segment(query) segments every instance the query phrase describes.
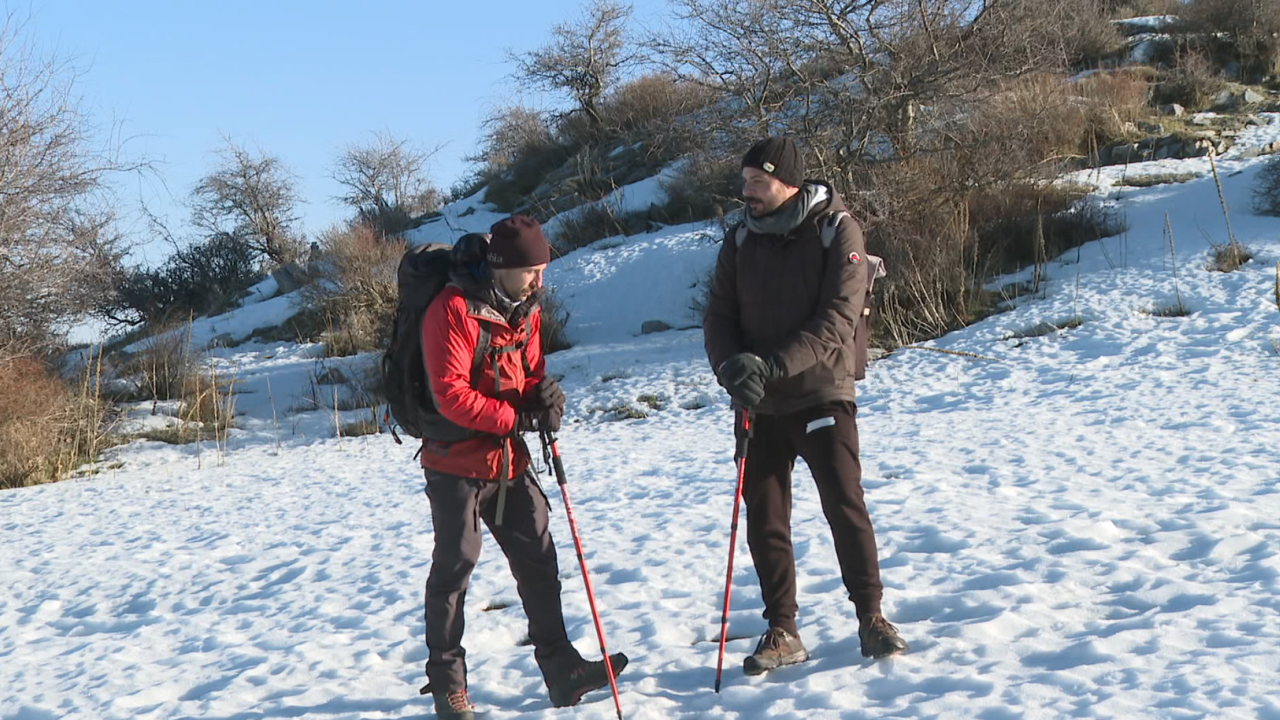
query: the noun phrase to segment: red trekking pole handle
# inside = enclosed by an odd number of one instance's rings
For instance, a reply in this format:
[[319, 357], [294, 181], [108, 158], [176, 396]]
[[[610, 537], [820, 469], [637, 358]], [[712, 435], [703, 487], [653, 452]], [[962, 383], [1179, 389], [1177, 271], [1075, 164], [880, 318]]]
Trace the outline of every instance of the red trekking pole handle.
[[603, 628], [597, 608], [581, 542], [567, 487], [567, 478], [554, 434], [545, 430], [541, 435], [544, 452], [548, 452], [561, 493], [584, 583], [594, 624], [608, 677], [619, 720], [623, 718], [618, 691], [610, 657], [607, 651]]
[[724, 656], [726, 643], [731, 592], [731, 583], [740, 509], [746, 465], [748, 444], [754, 430], [754, 411], [744, 410], [742, 414], [742, 435], [737, 440], [737, 452], [738, 468], [731, 526], [731, 533], [722, 612], [722, 622], [716, 675], [714, 688], [716, 693], [720, 692]]

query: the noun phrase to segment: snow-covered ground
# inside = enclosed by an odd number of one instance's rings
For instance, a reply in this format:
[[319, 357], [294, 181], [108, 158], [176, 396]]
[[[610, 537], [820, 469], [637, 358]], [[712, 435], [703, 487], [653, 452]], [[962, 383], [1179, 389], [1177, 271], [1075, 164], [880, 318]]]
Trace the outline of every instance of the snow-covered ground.
[[[1227, 235], [1212, 178], [1142, 189], [1105, 186], [1102, 193], [1129, 221], [1127, 234], [1090, 244], [1051, 263], [1046, 292], [931, 345], [989, 359], [904, 349], [874, 364], [859, 391], [865, 486], [879, 537], [888, 614], [912, 645], [912, 653], [886, 661], [863, 660], [816, 493], [803, 464], [797, 469], [793, 522], [807, 663], [750, 679], [739, 668], [764, 626], [758, 588], [745, 546], [738, 546], [725, 689], [712, 693], [734, 477], [729, 406], [706, 365], [697, 328], [639, 336], [644, 319], [691, 326], [690, 285], [713, 259], [715, 247], [696, 226], [599, 243], [555, 263], [549, 277], [573, 313], [570, 330], [580, 344], [549, 359], [571, 400], [561, 445], [610, 647], [633, 658], [619, 685], [627, 718], [1280, 718], [1280, 313], [1271, 294], [1280, 252], [1280, 220], [1249, 215], [1249, 194], [1261, 161], [1223, 158], [1219, 165], [1234, 232], [1256, 258], [1235, 274], [1208, 272], [1209, 238], [1222, 243]], [[432, 544], [429, 513], [413, 451], [383, 435], [337, 439], [330, 410], [294, 412], [335, 389], [311, 380], [333, 366], [355, 374], [371, 357], [324, 361], [311, 345], [251, 344], [216, 351], [217, 362], [241, 378], [243, 417], [222, 460], [211, 448], [139, 442], [114, 450], [94, 477], [0, 495], [0, 719], [65, 718], [430, 718], [429, 700], [417, 696], [425, 660], [421, 596]], [[551, 709], [534, 663], [513, 582], [499, 550], [488, 539], [467, 599], [471, 694], [488, 718], [613, 717], [610, 695], [599, 691], [573, 711]], [[561, 503], [549, 480], [571, 635], [584, 654], [597, 649]], [[1144, 311], [1175, 301], [1173, 270], [1162, 231], [1166, 212], [1175, 230], [1178, 290], [1191, 315], [1157, 318]], [[1208, 172], [1207, 161], [1132, 164], [1127, 172]], [[1038, 337], [1009, 338], [1038, 324], [1080, 317], [1082, 326]], [[491, 220], [453, 208], [452, 226]], [[1249, 143], [1280, 133], [1275, 117]]]

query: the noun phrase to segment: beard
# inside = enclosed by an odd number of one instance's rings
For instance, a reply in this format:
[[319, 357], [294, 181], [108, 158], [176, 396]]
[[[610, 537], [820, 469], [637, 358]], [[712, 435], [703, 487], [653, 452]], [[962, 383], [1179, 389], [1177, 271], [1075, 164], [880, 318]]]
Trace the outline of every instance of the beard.
[[528, 298], [536, 289], [535, 285], [531, 283], [516, 289], [514, 292], [509, 293], [510, 297], [517, 302], [522, 302]]
[[747, 212], [754, 217], [761, 217], [770, 213], [778, 208], [769, 206], [766, 200], [758, 198], [746, 198], [746, 206]]

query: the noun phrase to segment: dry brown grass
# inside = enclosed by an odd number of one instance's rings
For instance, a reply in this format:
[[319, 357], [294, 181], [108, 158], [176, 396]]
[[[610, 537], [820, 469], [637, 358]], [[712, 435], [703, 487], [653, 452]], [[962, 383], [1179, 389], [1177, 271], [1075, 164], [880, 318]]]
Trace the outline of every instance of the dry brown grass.
[[367, 225], [355, 224], [326, 230], [320, 238], [324, 261], [320, 277], [306, 288], [305, 297], [308, 305], [324, 315], [329, 326], [323, 337], [328, 356], [345, 356], [382, 347], [386, 342], [398, 296], [396, 275], [400, 260], [408, 246], [402, 239], [385, 237]]
[[601, 110], [601, 123], [606, 133], [629, 144], [642, 143], [648, 158], [654, 162], [661, 163], [682, 156], [699, 148], [705, 140], [704, 133], [695, 123], [696, 113], [712, 103], [715, 95], [702, 85], [679, 81], [675, 77], [662, 73], [644, 75], [615, 87], [606, 98]]
[[381, 433], [381, 424], [375, 419], [366, 418], [342, 425], [340, 431], [342, 437], [357, 437]]
[[[996, 167], [985, 168], [963, 156], [922, 155], [874, 170], [875, 196], [881, 216], [868, 223], [868, 251], [883, 256], [892, 272], [885, 282], [877, 284], [883, 339], [893, 345], [907, 345], [976, 321], [994, 312], [1000, 296], [983, 288], [983, 280], [995, 273], [1035, 264], [1042, 267], [1047, 260], [1079, 244], [1124, 230], [1120, 219], [1081, 199], [1082, 191], [1035, 180], [1034, 176], [1001, 183], [990, 181]], [[963, 191], [973, 180], [975, 170], [987, 183], [977, 189]]]
[[1078, 107], [1082, 122], [1083, 136], [1079, 136], [1079, 149], [1087, 154], [1089, 149], [1104, 146], [1114, 141], [1128, 138], [1133, 122], [1151, 114], [1152, 85], [1147, 74], [1136, 68], [1112, 71], [1098, 72], [1076, 83], [1073, 88], [1074, 94], [1083, 100], [1083, 104]]
[[101, 398], [101, 362], [96, 355], [74, 381], [63, 380], [40, 358], [0, 347], [0, 449], [0, 489], [14, 488], [61, 480], [81, 465], [93, 461], [101, 450], [109, 446], [107, 435], [108, 403]]
[[1252, 259], [1252, 253], [1242, 245], [1230, 242], [1225, 244], [1214, 244], [1212, 254], [1208, 269], [1220, 272], [1234, 272]]

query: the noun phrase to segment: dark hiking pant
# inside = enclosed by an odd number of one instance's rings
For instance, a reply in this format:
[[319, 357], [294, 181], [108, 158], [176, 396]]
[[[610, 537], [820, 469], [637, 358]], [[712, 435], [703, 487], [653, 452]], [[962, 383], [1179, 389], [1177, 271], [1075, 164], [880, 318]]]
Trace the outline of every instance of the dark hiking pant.
[[425, 472], [433, 522], [434, 548], [426, 589], [425, 618], [429, 658], [426, 665], [427, 678], [436, 691], [452, 691], [466, 686], [465, 650], [461, 643], [465, 626], [464, 609], [466, 591], [481, 550], [481, 520], [486, 524], [508, 560], [529, 624], [529, 636], [535, 649], [535, 658], [546, 679], [582, 661], [581, 657], [568, 639], [562, 612], [557, 554], [549, 531], [547, 501], [530, 471], [509, 481], [502, 525], [494, 525], [499, 483], [438, 473], [429, 469]]
[[788, 415], [757, 415], [748, 449], [743, 491], [747, 515], [747, 539], [761, 586], [765, 617], [771, 626], [797, 634], [796, 570], [791, 539], [791, 477], [797, 455], [805, 460], [814, 478], [825, 517], [831, 528], [842, 578], [859, 618], [880, 612], [882, 590], [874, 531], [863, 496], [855, 404], [851, 402], [828, 403]]

